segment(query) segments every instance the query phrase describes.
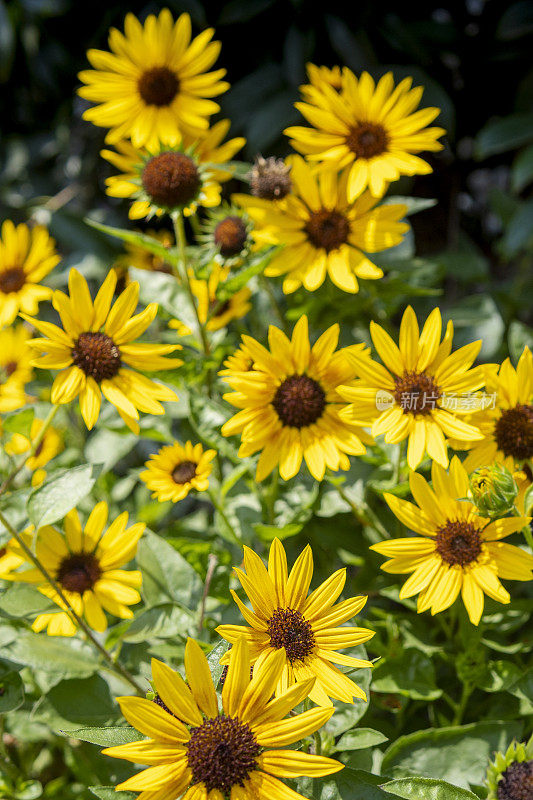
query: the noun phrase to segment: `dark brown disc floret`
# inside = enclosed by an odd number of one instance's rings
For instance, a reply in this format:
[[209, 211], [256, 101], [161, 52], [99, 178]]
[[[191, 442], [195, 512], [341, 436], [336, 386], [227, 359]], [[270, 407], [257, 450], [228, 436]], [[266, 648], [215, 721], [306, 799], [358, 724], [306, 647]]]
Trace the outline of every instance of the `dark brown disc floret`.
[[256, 760], [262, 750], [248, 725], [233, 717], [222, 715], [218, 717], [206, 719], [202, 725], [193, 729], [187, 747], [188, 766], [192, 774], [192, 784], [203, 783], [208, 793], [216, 789], [224, 795], [229, 794], [233, 786], [242, 786], [257, 767]]
[[215, 244], [223, 257], [228, 258], [238, 255], [242, 250], [246, 242], [248, 234], [246, 225], [241, 217], [234, 215], [229, 215], [223, 219], [216, 225], [213, 236]]
[[0, 272], [0, 292], [4, 294], [16, 293], [16, 292], [20, 291], [26, 282], [26, 274], [22, 268], [23, 267], [11, 267]]
[[313, 652], [316, 643], [314, 634], [311, 625], [302, 615], [299, 611], [288, 608], [277, 608], [268, 622], [268, 634], [270, 638], [270, 645], [276, 649], [284, 648], [288, 659], [291, 663], [303, 661]]
[[250, 186], [252, 195], [268, 200], [279, 200], [283, 198], [292, 191], [292, 182], [290, 176], [290, 169], [283, 160], [272, 157], [266, 159], [260, 156], [256, 160], [250, 174]]
[[293, 375], [285, 379], [277, 389], [272, 404], [279, 418], [283, 425], [300, 429], [312, 425], [323, 415], [326, 405], [326, 395], [319, 383], [305, 374], [300, 375]]
[[142, 99], [146, 104], [161, 107], [170, 105], [179, 91], [179, 81], [175, 73], [167, 67], [163, 66], [159, 67], [155, 67], [145, 71], [138, 80], [138, 87], [139, 93]]
[[458, 565], [463, 567], [475, 561], [482, 551], [482, 540], [479, 529], [472, 523], [461, 520], [448, 520], [445, 525], [438, 529], [436, 536], [436, 551], [444, 561], [450, 565]]
[[505, 456], [510, 456], [518, 460], [525, 460], [533, 458], [533, 405], [519, 404], [509, 409], [503, 409], [495, 427], [495, 437], [499, 450], [503, 452]]
[[93, 553], [85, 552], [81, 552], [66, 556], [60, 564], [56, 577], [57, 581], [67, 591], [78, 593], [81, 595], [86, 591], [91, 590], [102, 575], [102, 570], [98, 560]]
[[172, 478], [175, 483], [180, 484], [184, 484], [190, 482], [195, 477], [197, 469], [197, 463], [189, 460], [184, 460], [176, 465], [172, 472]]
[[400, 406], [404, 413], [409, 413], [417, 415], [428, 415], [436, 408], [437, 400], [441, 397], [441, 393], [433, 377], [425, 373], [418, 373], [414, 371], [407, 371], [401, 376], [395, 376], [395, 387], [394, 396], [397, 404]]
[[356, 154], [357, 158], [370, 159], [383, 153], [388, 149], [389, 140], [386, 132], [382, 125], [368, 122], [360, 122], [352, 127], [346, 139], [346, 143], [350, 150]]
[[506, 769], [497, 785], [497, 794], [498, 800], [530, 800], [533, 796], [533, 759], [521, 762], [514, 762]]
[[80, 334], [71, 352], [73, 363], [83, 371], [87, 377], [91, 377], [98, 383], [106, 379], [112, 379], [119, 371], [121, 364], [120, 350], [111, 337], [101, 332], [85, 332]]
[[195, 162], [193, 158], [183, 153], [168, 151], [153, 157], [146, 163], [142, 173], [142, 182], [144, 189], [154, 204], [165, 207], [174, 208], [185, 206], [197, 196], [201, 186], [201, 177]]
[[350, 224], [347, 218], [340, 212], [333, 210], [322, 209], [317, 211], [312, 212], [304, 228], [307, 235], [308, 239], [316, 249], [324, 248], [328, 253], [339, 248], [343, 244], [347, 242], [350, 231]]

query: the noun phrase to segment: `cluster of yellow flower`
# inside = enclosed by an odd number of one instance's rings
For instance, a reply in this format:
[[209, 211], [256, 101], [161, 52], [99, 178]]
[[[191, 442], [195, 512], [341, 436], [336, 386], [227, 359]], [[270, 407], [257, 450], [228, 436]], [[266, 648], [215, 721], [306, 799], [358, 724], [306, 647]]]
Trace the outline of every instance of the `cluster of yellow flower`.
[[[139, 434], [140, 413], [165, 414], [162, 402], [178, 400], [173, 390], [143, 373], [180, 367], [179, 345], [136, 342], [157, 317], [157, 303], [137, 312], [140, 284], [127, 278], [127, 265], [172, 272], [190, 294], [202, 338], [247, 313], [252, 291], [246, 286], [222, 301], [217, 293], [245, 252], [274, 248], [265, 276], [284, 276], [283, 292], [314, 291], [328, 278], [343, 291], [357, 293], [360, 279], [375, 280], [384, 274], [368, 255], [399, 244], [407, 230], [405, 204], [380, 202], [389, 185], [403, 175], [427, 174], [432, 169], [417, 153], [440, 150], [441, 128], [428, 127], [440, 111], [435, 108], [417, 109], [423, 92], [406, 79], [395, 86], [390, 72], [377, 83], [368, 75], [311, 66], [298, 108], [312, 127], [290, 127], [286, 132], [298, 154], [283, 161], [259, 159], [250, 175], [251, 193], [234, 195], [235, 208], [221, 209], [221, 184], [234, 176], [231, 160], [245, 142], [238, 137], [223, 143], [230, 126], [226, 119], [209, 127], [209, 117], [220, 109], [212, 99], [228, 89], [222, 69], [209, 72], [221, 50], [208, 29], [192, 40], [188, 14], [175, 21], [167, 9], [141, 23], [128, 13], [124, 33], [110, 31], [109, 52], [91, 50], [87, 55], [94, 69], [82, 72], [80, 95], [93, 103], [84, 118], [108, 130], [103, 156], [121, 172], [106, 184], [110, 196], [131, 199], [131, 219], [171, 216], [175, 226], [177, 250], [167, 233], [151, 237], [169, 250], [169, 262], [135, 248], [106, 277], [93, 300], [84, 276], [71, 268], [67, 293], [43, 287], [40, 282], [60, 260], [45, 229], [4, 222], [0, 251], [0, 403], [1, 413], [23, 407], [33, 367], [57, 371], [49, 399], [57, 407], [77, 399], [88, 431], [97, 425], [103, 394], [133, 433]], [[402, 317], [398, 343], [379, 325], [371, 323], [370, 334], [380, 362], [360, 343], [338, 349], [340, 325], [333, 325], [311, 345], [306, 315], [297, 320], [291, 339], [274, 325], [268, 329], [268, 348], [246, 334], [219, 374], [232, 390], [223, 397], [239, 411], [221, 427], [224, 436], [241, 435], [240, 458], [259, 454], [255, 479], [262, 481], [276, 468], [284, 481], [297, 475], [303, 460], [317, 482], [330, 470], [344, 470], [382, 435], [386, 444], [406, 443], [413, 504], [390, 493], [384, 496], [394, 515], [419, 536], [381, 542], [372, 548], [389, 559], [382, 567], [389, 573], [410, 574], [399, 597], [418, 595], [418, 611], [442, 612], [461, 595], [472, 623], [479, 624], [485, 595], [506, 604], [511, 598], [499, 579], [530, 580], [533, 555], [500, 540], [530, 524], [523, 498], [532, 482], [533, 434], [533, 357], [527, 347], [517, 364], [473, 366], [482, 346], [480, 340], [452, 351], [453, 323], [444, 328], [438, 307], [430, 314], [421, 329], [410, 306]], [[185, 654], [187, 682], [159, 661], [152, 662], [156, 699], [122, 698], [123, 715], [149, 739], [109, 749], [107, 754], [150, 766], [118, 787], [140, 791], [142, 800], [240, 800], [300, 798], [277, 777], [325, 776], [343, 766], [329, 759], [292, 750], [276, 750], [318, 730], [332, 716], [331, 698], [351, 702], [365, 693], [335, 665], [369, 668], [370, 662], [336, 652], [369, 640], [371, 630], [343, 626], [362, 609], [366, 598], [354, 597], [335, 605], [345, 586], [346, 570], [339, 570], [309, 595], [314, 563], [307, 547], [289, 573], [284, 547], [275, 539], [266, 568], [259, 556], [245, 547], [244, 570], [234, 570], [253, 608], [231, 592], [248, 626], [221, 625], [217, 632], [233, 646], [222, 662], [228, 667], [222, 690], [222, 715], [203, 652], [191, 639]], [[130, 525], [124, 512], [107, 527], [108, 506], [97, 503], [83, 529], [76, 509], [65, 517], [64, 533], [49, 525], [11, 540], [0, 556], [0, 578], [32, 583], [61, 610], [39, 614], [32, 628], [70, 637], [77, 631], [76, 616], [100, 633], [108, 627], [105, 612], [126, 620], [140, 599], [141, 572], [122, 568], [135, 557], [144, 524]], [[215, 451], [189, 441], [169, 443], [150, 459], [140, 477], [158, 500], [175, 502], [208, 488]], [[517, 513], [493, 519], [478, 512], [468, 477], [477, 467], [504, 464], [518, 481]], [[200, 278], [185, 261], [184, 216], [194, 219], [198, 207], [211, 209], [203, 234], [215, 243], [217, 258]], [[59, 433], [35, 419], [30, 438], [15, 433], [5, 451], [32, 454], [25, 466], [35, 472], [62, 449]], [[51, 299], [62, 326], [35, 317], [39, 302]], [[432, 486], [416, 471], [426, 455], [432, 460]], [[308, 696], [318, 707], [284, 719]], [[18, 314], [42, 335], [33, 339], [24, 326], [11, 327]], [[448, 448], [469, 451], [464, 463], [448, 454]], [[185, 337], [191, 330], [175, 319], [170, 325]], [[229, 760], [216, 749], [220, 740], [228, 743]], [[32, 545], [41, 568], [27, 564]]]

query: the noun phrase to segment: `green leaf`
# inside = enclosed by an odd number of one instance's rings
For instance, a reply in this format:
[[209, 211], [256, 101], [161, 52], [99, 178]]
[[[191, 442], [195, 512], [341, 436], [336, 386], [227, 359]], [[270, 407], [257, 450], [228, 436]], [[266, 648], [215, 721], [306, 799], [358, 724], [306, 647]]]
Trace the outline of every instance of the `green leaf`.
[[512, 360], [516, 365], [523, 351], [526, 346], [533, 350], [533, 329], [521, 322], [515, 320], [509, 325], [508, 340], [509, 349]]
[[476, 138], [474, 148], [475, 157], [479, 160], [501, 153], [516, 149], [522, 145], [527, 144], [533, 140], [533, 113], [516, 113], [500, 119], [490, 121], [481, 129]]
[[100, 675], [93, 675], [87, 678], [77, 678], [64, 680], [52, 687], [46, 695], [46, 700], [60, 717], [66, 721], [79, 724], [87, 723], [102, 724], [116, 719], [120, 712], [107, 684]]
[[89, 791], [101, 800], [134, 800], [139, 795], [136, 793], [125, 791], [115, 791], [115, 787], [111, 786], [88, 786]]
[[517, 155], [511, 169], [511, 187], [514, 192], [519, 193], [529, 185], [533, 180], [533, 144], [531, 144]]
[[442, 696], [442, 690], [436, 687], [435, 671], [431, 660], [421, 652], [410, 648], [404, 650], [395, 658], [387, 658], [380, 661], [373, 671], [372, 680], [372, 691], [388, 694], [395, 693], [417, 700], [432, 701]]
[[482, 360], [494, 357], [500, 347], [505, 330], [505, 325], [500, 312], [493, 298], [488, 294], [477, 294], [464, 297], [452, 307], [447, 309], [446, 318], [453, 320], [455, 328], [454, 341], [454, 349], [477, 339], [482, 339], [482, 347], [479, 358]]
[[141, 248], [168, 261], [173, 260], [177, 257], [175, 248], [167, 248], [159, 240], [141, 232], [125, 229], [121, 229], [105, 225], [94, 220], [87, 218], [85, 220], [87, 225], [99, 231]]
[[10, 585], [0, 599], [0, 614], [12, 618], [26, 618], [42, 612], [52, 607], [56, 608], [49, 599], [42, 594], [33, 586], [23, 583]]
[[195, 608], [203, 588], [199, 577], [195, 571], [181, 555], [168, 543], [164, 539], [147, 530], [139, 544], [136, 561], [143, 574], [143, 584], [142, 591], [149, 604], [154, 605], [170, 600], [188, 608]]
[[16, 639], [4, 649], [3, 655], [13, 662], [65, 678], [90, 676], [99, 670], [99, 663], [92, 649], [76, 639], [65, 641], [59, 638], [24, 631], [19, 633]]
[[101, 470], [99, 465], [86, 464], [81, 466], [57, 472], [31, 493], [28, 503], [28, 515], [30, 520], [36, 528], [59, 521], [84, 498], [92, 489]]
[[389, 740], [384, 734], [371, 728], [359, 728], [342, 735], [334, 748], [339, 752], [343, 751], [358, 750], [374, 747]]
[[24, 701], [24, 687], [23, 682], [18, 671], [14, 670], [6, 664], [0, 662], [0, 715], [12, 711], [21, 706]]
[[105, 727], [86, 727], [65, 731], [60, 731], [67, 737], [98, 745], [102, 747], [108, 747], [130, 743], [138, 740], [142, 737], [137, 730], [132, 727], [126, 726], [109, 726]]
[[384, 779], [366, 771], [346, 767], [333, 778], [324, 782], [321, 795], [319, 800], [390, 800], [389, 796], [379, 785]]
[[186, 637], [189, 630], [194, 623], [194, 618], [191, 612], [174, 603], [163, 603], [144, 610], [133, 620], [126, 633], [121, 637], [123, 641], [134, 643], [141, 643], [153, 638], [172, 638], [177, 636]]
[[509, 257], [514, 257], [520, 252], [533, 246], [533, 198], [520, 204], [520, 205], [513, 215], [507, 227], [504, 235], [500, 243], [500, 246], [504, 254]]
[[488, 761], [493, 755], [494, 751], [505, 750], [513, 737], [520, 739], [522, 731], [522, 722], [503, 722], [498, 720], [471, 724], [455, 727], [431, 728], [399, 737], [386, 751], [382, 763], [382, 772], [393, 777], [407, 777], [416, 774], [426, 777], [441, 779], [468, 789], [469, 784], [482, 784], [484, 780]]
[[190, 306], [190, 300], [186, 291], [174, 276], [159, 272], [130, 268], [129, 273], [130, 278], [138, 282], [140, 287], [139, 296], [141, 303], [146, 304], [154, 302], [172, 317], [177, 318], [195, 331], [197, 327], [196, 317]]
[[16, 41], [15, 30], [13, 25], [4, 0], [0, 0], [0, 82], [4, 82], [9, 78], [15, 52], [15, 45]]
[[466, 789], [455, 786], [447, 782], [433, 779], [416, 777], [393, 780], [382, 785], [381, 788], [385, 791], [408, 800], [479, 800], [477, 796], [472, 792]]
[[289, 523], [281, 527], [260, 523], [254, 523], [253, 528], [260, 538], [267, 542], [272, 542], [275, 538], [279, 538], [282, 541], [298, 534], [302, 530], [304, 523]]
[[432, 198], [417, 198], [408, 196], [396, 195], [391, 195], [384, 198], [382, 205], [401, 204], [407, 206], [406, 216], [409, 216], [435, 206], [439, 200]]
[[214, 686], [217, 687], [223, 672], [224, 667], [220, 664], [220, 660], [230, 647], [230, 644], [224, 640], [220, 640], [210, 652], [207, 658], [213, 679]]
[[30, 437], [32, 423], [34, 419], [35, 413], [34, 408], [30, 407], [9, 413], [3, 414], [2, 420], [3, 426], [3, 430], [7, 433], [18, 433], [28, 438]]

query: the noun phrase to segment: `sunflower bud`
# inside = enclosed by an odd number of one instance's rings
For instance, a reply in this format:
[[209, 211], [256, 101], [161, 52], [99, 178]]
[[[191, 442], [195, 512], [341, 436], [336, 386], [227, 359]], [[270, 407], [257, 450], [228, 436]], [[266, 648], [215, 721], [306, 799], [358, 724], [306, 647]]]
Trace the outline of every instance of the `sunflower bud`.
[[513, 476], [505, 466], [498, 464], [494, 464], [489, 467], [483, 467], [476, 470], [470, 477], [470, 485], [474, 501], [481, 515], [491, 517], [500, 516], [511, 510], [515, 502], [518, 492], [518, 488]]
[[292, 191], [292, 182], [290, 176], [290, 169], [283, 160], [270, 157], [266, 159], [258, 155], [250, 174], [250, 183], [252, 195], [269, 200], [278, 200], [283, 198]]
[[506, 752], [496, 752], [494, 761], [490, 763], [487, 775], [486, 784], [488, 788], [488, 795], [487, 800], [523, 800], [531, 797], [533, 788], [533, 735], [527, 743], [513, 741], [509, 746]]

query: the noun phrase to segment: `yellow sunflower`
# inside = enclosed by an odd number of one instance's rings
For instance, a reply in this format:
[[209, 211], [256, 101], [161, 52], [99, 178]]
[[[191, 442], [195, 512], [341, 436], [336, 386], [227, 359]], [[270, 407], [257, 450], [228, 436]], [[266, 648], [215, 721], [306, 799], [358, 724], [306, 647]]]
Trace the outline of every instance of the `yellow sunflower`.
[[43, 226], [37, 226], [30, 228], [23, 223], [15, 227], [11, 220], [6, 220], [2, 225], [0, 241], [0, 328], [10, 325], [15, 319], [20, 310], [29, 314], [37, 314], [39, 301], [50, 299], [52, 292], [50, 288], [39, 285], [41, 280], [56, 266], [60, 259], [55, 250], [55, 243]]
[[212, 468], [211, 462], [216, 455], [216, 450], [204, 450], [201, 443], [194, 445], [189, 440], [183, 445], [176, 441], [171, 445], [163, 447], [146, 462], [147, 469], [140, 473], [140, 478], [153, 493], [152, 497], [157, 499], [161, 502], [169, 500], [177, 502], [185, 498], [191, 490], [204, 491], [208, 488], [210, 475]]
[[433, 489], [420, 474], [411, 471], [410, 478], [411, 491], [417, 505], [385, 492], [384, 497], [394, 514], [409, 528], [422, 536], [387, 541], [372, 545], [371, 549], [391, 559], [381, 566], [383, 570], [395, 574], [412, 573], [401, 589], [400, 598], [409, 598], [418, 593], [418, 614], [430, 609], [433, 615], [453, 605], [460, 592], [472, 624], [477, 625], [483, 612], [485, 594], [497, 601], [505, 604], [510, 602], [510, 595], [500, 583], [500, 578], [527, 581], [533, 577], [533, 556], [519, 548], [500, 541], [530, 523], [530, 518], [516, 516], [492, 521], [479, 515], [477, 508], [467, 497], [469, 493], [468, 474], [456, 455], [452, 460], [449, 473], [436, 463], [432, 465]]
[[489, 399], [494, 397], [494, 406], [475, 414], [475, 424], [479, 426], [483, 437], [482, 441], [471, 443], [471, 449], [464, 463], [465, 468], [470, 472], [480, 467], [496, 463], [504, 464], [511, 472], [520, 471], [533, 457], [533, 355], [527, 346], [520, 357], [516, 370], [512, 365], [509, 358], [504, 361], [498, 371], [487, 369], [485, 392]]
[[23, 406], [26, 402], [25, 384], [32, 380], [33, 370], [31, 365], [32, 353], [28, 344], [31, 338], [30, 333], [22, 323], [0, 331], [0, 413], [12, 411]]
[[[250, 336], [243, 335], [242, 341], [254, 360], [253, 369], [248, 372], [225, 370], [222, 376], [234, 391], [223, 396], [225, 400], [240, 409], [221, 429], [224, 437], [241, 433], [240, 457], [246, 457], [261, 450], [255, 478], [260, 481], [267, 477], [278, 464], [281, 477], [286, 481], [298, 473], [303, 457], [312, 476], [317, 480], [322, 480], [327, 466], [332, 470], [349, 469], [348, 455], [360, 455], [367, 451], [364, 444], [372, 441], [363, 431], [361, 427], [342, 420], [338, 412], [342, 402], [336, 388], [355, 376], [355, 371], [344, 350], [336, 351], [340, 331], [338, 324], [332, 326], [310, 347], [307, 316], [303, 315], [295, 326], [291, 341], [280, 329], [271, 325], [268, 333], [270, 352]], [[361, 345], [349, 349], [360, 353], [366, 349]]]
[[311, 63], [307, 63], [306, 68], [310, 83], [300, 87], [301, 92], [306, 101], [312, 103], [314, 98], [324, 84], [340, 92], [343, 87], [343, 72], [341, 68], [336, 65], [331, 68], [324, 66], [318, 66]]
[[[26, 563], [26, 558], [16, 539], [12, 538], [4, 545], [0, 549], [0, 579], [5, 580], [11, 580], [11, 574], [20, 567]], [[24, 541], [27, 547], [31, 547], [33, 539], [33, 526], [19, 534]]]
[[470, 369], [480, 350], [482, 341], [476, 341], [451, 353], [453, 334], [453, 323], [449, 321], [444, 338], [441, 343], [442, 322], [440, 310], [436, 307], [428, 317], [421, 332], [413, 309], [409, 305], [403, 316], [400, 329], [399, 347], [382, 327], [372, 321], [370, 330], [373, 342], [384, 365], [356, 353], [351, 355], [359, 379], [338, 389], [339, 395], [351, 403], [341, 413], [342, 418], [354, 424], [370, 425], [373, 437], [385, 434], [385, 442], [398, 443], [408, 438], [407, 458], [410, 469], [416, 469], [425, 453], [444, 467], [448, 466], [447, 437], [469, 441], [482, 440], [482, 435], [477, 427], [460, 419], [458, 415], [468, 415], [479, 402], [473, 393], [482, 387], [485, 379], [483, 366]]
[[430, 165], [416, 154], [425, 151], [439, 151], [444, 146], [436, 140], [446, 132], [440, 127], [427, 127], [440, 113], [440, 109], [431, 107], [415, 111], [423, 93], [423, 87], [411, 88], [413, 78], [406, 78], [395, 87], [392, 72], [385, 74], [377, 84], [367, 72], [363, 72], [359, 80], [346, 66], [343, 70], [340, 92], [323, 80], [303, 89], [303, 96], [307, 102], [296, 103], [296, 107], [313, 127], [293, 126], [285, 130], [295, 149], [314, 161], [319, 161], [338, 169], [349, 168], [347, 191], [349, 201], [353, 201], [368, 187], [374, 197], [381, 197], [387, 189], [388, 184], [403, 175], [427, 174], [432, 172]]
[[138, 697], [119, 697], [118, 702], [127, 721], [149, 738], [105, 749], [103, 754], [149, 766], [117, 786], [117, 790], [141, 791], [137, 800], [225, 800], [304, 800], [303, 796], [290, 788], [278, 778], [321, 777], [343, 770], [343, 765], [333, 759], [285, 748], [317, 731], [330, 717], [334, 709], [316, 708], [284, 719], [289, 712], [304, 699], [313, 682], [309, 680], [285, 691], [277, 700], [270, 699], [284, 665], [278, 653], [266, 660], [262, 670], [250, 677], [250, 658], [246, 640], [241, 640], [233, 649], [222, 691], [222, 714], [205, 655], [194, 640], [188, 639], [185, 652], [186, 683], [178, 672], [156, 659], [152, 659], [152, 674], [158, 702]]
[[229, 84], [220, 80], [225, 74], [225, 69], [207, 72], [217, 59], [220, 52], [220, 43], [210, 41], [215, 30], [207, 29], [191, 41], [191, 21], [189, 15], [184, 12], [175, 23], [169, 10], [164, 8], [157, 17], [149, 14], [143, 27], [133, 13], [126, 14], [124, 35], [116, 29], [111, 29], [109, 37], [110, 52], [91, 49], [86, 55], [94, 70], [83, 70], [78, 77], [86, 85], [79, 89], [80, 96], [97, 104], [83, 113], [84, 118], [99, 126], [109, 128], [106, 140], [114, 144], [123, 139], [131, 139], [136, 147], [153, 147], [159, 142], [173, 146], [179, 143], [181, 134], [187, 131], [193, 133], [207, 129], [209, 116], [219, 111], [219, 106], [209, 98], [219, 95], [229, 88]]
[[[141, 571], [121, 569], [136, 555], [138, 542], [145, 528], [143, 522], [128, 526], [128, 512], [123, 512], [105, 529], [108, 516], [108, 503], [100, 502], [94, 507], [83, 530], [76, 510], [69, 511], [64, 521], [64, 533], [49, 525], [37, 530], [35, 545], [36, 556], [47, 571], [56, 581], [73, 609], [94, 631], [103, 632], [108, 628], [104, 610], [121, 619], [129, 619], [134, 616], [129, 606], [140, 602], [139, 588], [142, 582]], [[45, 579], [39, 568], [34, 567], [18, 572], [9, 572], [10, 581], [30, 583], [63, 610], [39, 614], [32, 625], [33, 631], [47, 630], [48, 635], [73, 636], [77, 629], [61, 598]], [[15, 542], [11, 547], [11, 552], [27, 561], [24, 553]]]
[[104, 150], [100, 154], [122, 173], [106, 179], [107, 193], [111, 196], [133, 200], [129, 213], [131, 219], [158, 216], [175, 211], [181, 211], [187, 216], [195, 212], [199, 205], [208, 208], [220, 205], [221, 183], [231, 179], [232, 171], [225, 165], [243, 145], [245, 140], [241, 138], [234, 138], [222, 144], [230, 124], [228, 120], [221, 120], [201, 139], [194, 139], [185, 136], [173, 149], [158, 143], [149, 149], [138, 149], [130, 142], [125, 140], [116, 143], [116, 151]]
[[93, 303], [86, 280], [77, 270], [71, 269], [69, 275], [69, 296], [60, 291], [54, 291], [53, 304], [61, 319], [63, 329], [53, 324], [25, 316], [44, 337], [31, 340], [31, 346], [41, 354], [32, 362], [36, 367], [61, 370], [52, 385], [51, 400], [53, 404], [66, 404], [78, 396], [82, 415], [88, 430], [93, 428], [99, 416], [102, 395], [113, 404], [128, 427], [135, 433], [139, 433], [139, 411], [152, 414], [164, 414], [164, 409], [159, 401], [177, 400], [176, 394], [169, 388], [147, 378], [136, 371], [164, 370], [179, 366], [182, 360], [164, 357], [179, 346], [147, 343], [133, 343], [149, 326], [157, 314], [158, 305], [154, 302], [137, 315], [133, 315], [138, 303], [139, 283], [133, 282], [125, 289], [111, 307], [117, 277], [114, 270], [110, 270]]
[[[42, 440], [38, 446], [34, 455], [26, 460], [25, 465], [32, 472], [43, 467], [63, 450], [63, 438], [60, 432], [52, 426], [48, 426]], [[33, 442], [41, 431], [44, 422], [38, 418], [32, 421], [29, 438], [19, 433], [14, 433], [12, 437], [5, 447], [5, 451], [10, 455], [18, 455], [26, 453], [30, 451]]]
[[[349, 648], [367, 641], [375, 634], [366, 628], [342, 627], [343, 623], [352, 618], [364, 607], [367, 597], [361, 596], [347, 599], [334, 606], [346, 583], [346, 569], [340, 569], [308, 595], [313, 573], [313, 557], [311, 548], [307, 546], [298, 558], [289, 575], [285, 550], [279, 540], [275, 539], [271, 546], [267, 570], [260, 557], [248, 547], [244, 547], [244, 571], [235, 567], [235, 573], [250, 601], [253, 610], [249, 609], [232, 589], [232, 595], [248, 626], [222, 625], [216, 629], [219, 634], [233, 644], [245, 637], [249, 644], [252, 663], [259, 668], [277, 652], [283, 654], [283, 668], [276, 686], [277, 697], [295, 683], [312, 678], [317, 679], [308, 694], [312, 701], [325, 706], [331, 705], [330, 697], [352, 704], [354, 697], [366, 700], [365, 692], [334, 665], [339, 664], [353, 669], [371, 667], [371, 662], [339, 653], [339, 649]], [[229, 653], [223, 657], [222, 663], [228, 663]]]
[[245, 208], [255, 224], [252, 234], [255, 241], [264, 245], [282, 246], [265, 268], [265, 276], [284, 276], [283, 291], [289, 295], [303, 285], [307, 290], [313, 291], [323, 284], [327, 273], [338, 288], [355, 294], [359, 289], [358, 278], [373, 280], [383, 277], [383, 271], [368, 258], [367, 253], [377, 253], [400, 243], [409, 226], [400, 221], [408, 209], [403, 204], [386, 204], [376, 207], [376, 200], [368, 192], [353, 202], [348, 202], [347, 191], [348, 172], [344, 171], [341, 176], [329, 169], [315, 175], [309, 164], [296, 155], [291, 161], [292, 192], [281, 203], [239, 194], [235, 199]]

